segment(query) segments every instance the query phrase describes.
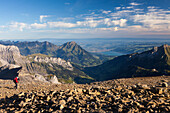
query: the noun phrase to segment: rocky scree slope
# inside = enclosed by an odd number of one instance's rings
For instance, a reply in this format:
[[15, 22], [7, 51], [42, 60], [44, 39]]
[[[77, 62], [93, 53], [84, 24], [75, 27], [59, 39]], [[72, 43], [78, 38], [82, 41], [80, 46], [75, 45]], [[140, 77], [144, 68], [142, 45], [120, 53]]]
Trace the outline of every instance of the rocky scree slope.
[[[86, 84], [82, 85], [78, 84], [63, 84], [55, 86], [51, 86], [50, 85], [48, 89], [46, 84], [43, 89], [39, 90], [37, 89], [27, 92], [21, 92], [12, 96], [8, 96], [0, 101], [0, 112], [58, 112], [96, 112], [103, 113], [107, 112], [114, 113], [128, 113], [139, 112], [150, 113], [154, 112], [169, 113], [170, 109], [170, 93], [169, 80], [170, 80], [169, 76], [165, 76], [161, 77], [146, 77], [126, 79], [109, 80], [109, 81], [91, 83], [90, 85]], [[34, 87], [37, 88], [39, 87]]]
[[[17, 74], [17, 73], [21, 68], [22, 66], [22, 72], [21, 70], [20, 75], [36, 75], [36, 74], [45, 76], [49, 79], [50, 78], [54, 78], [54, 76], [58, 77], [62, 82], [72, 82], [75, 80], [77, 81], [75, 82], [80, 82], [80, 83], [85, 79], [87, 82], [89, 77], [82, 72], [73, 67], [70, 63], [71, 62], [66, 62], [66, 61], [60, 58], [53, 58], [46, 55], [40, 54], [26, 56], [22, 56], [19, 51], [18, 47], [14, 46], [8, 46], [0, 45], [0, 65], [1, 63], [0, 72], [0, 78], [3, 79], [13, 79]], [[79, 79], [76, 78], [80, 77], [79, 78]]]
[[86, 68], [85, 67], [84, 72], [97, 80], [106, 80], [118, 78], [124, 78], [137, 77], [142, 76], [140, 77], [151, 76], [170, 75], [170, 46], [166, 45], [163, 45], [159, 47], [155, 47], [151, 50], [140, 53], [137, 53], [120, 56], [117, 57], [112, 60], [106, 62], [101, 65], [93, 67]]

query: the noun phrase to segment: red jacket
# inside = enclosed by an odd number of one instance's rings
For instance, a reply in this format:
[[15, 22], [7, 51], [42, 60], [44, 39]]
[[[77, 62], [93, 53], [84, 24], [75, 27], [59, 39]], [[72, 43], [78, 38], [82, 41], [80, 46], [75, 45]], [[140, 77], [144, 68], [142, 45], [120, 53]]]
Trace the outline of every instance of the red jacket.
[[18, 77], [14, 78], [14, 82], [17, 83], [18, 83], [18, 78], [16, 78]]

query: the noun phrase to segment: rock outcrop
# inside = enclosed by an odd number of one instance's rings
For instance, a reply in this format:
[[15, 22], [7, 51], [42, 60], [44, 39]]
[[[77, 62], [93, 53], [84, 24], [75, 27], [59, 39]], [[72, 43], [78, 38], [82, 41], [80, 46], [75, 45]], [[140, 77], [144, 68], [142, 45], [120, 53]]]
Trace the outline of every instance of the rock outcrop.
[[[60, 58], [56, 58], [45, 56], [46, 57], [42, 56], [39, 55], [40, 56], [36, 55], [38, 56], [34, 56], [33, 60], [36, 62], [41, 62], [50, 63], [54, 63], [59, 65], [69, 70], [73, 70], [73, 67], [70, 62], [68, 62]], [[31, 58], [33, 57], [28, 57]]]
[[13, 46], [8, 46], [0, 45], [0, 79], [12, 79], [19, 74], [16, 73], [21, 69], [22, 69], [22, 66], [20, 65], [24, 64], [25, 61], [23, 60], [24, 58], [20, 53], [19, 49], [17, 48], [19, 47]]
[[35, 80], [43, 82], [56, 84], [60, 84], [60, 83], [55, 75], [51, 75], [41, 76], [43, 75], [36, 74], [33, 78], [33, 80]]
[[18, 48], [19, 47], [13, 46], [8, 46], [0, 45], [0, 62], [1, 66], [3, 66], [9, 64], [15, 64], [16, 62], [20, 63], [22, 59], [22, 57]]

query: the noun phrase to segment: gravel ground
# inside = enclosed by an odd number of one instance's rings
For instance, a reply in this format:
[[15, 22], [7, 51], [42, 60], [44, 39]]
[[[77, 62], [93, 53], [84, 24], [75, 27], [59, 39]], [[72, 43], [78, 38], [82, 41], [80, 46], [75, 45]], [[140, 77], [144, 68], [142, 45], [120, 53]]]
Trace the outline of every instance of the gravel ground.
[[53, 84], [38, 82], [33, 82], [31, 83], [20, 81], [18, 89], [14, 89], [15, 84], [14, 84], [12, 80], [4, 80], [0, 79], [0, 99], [7, 97], [5, 96], [9, 97], [15, 94], [20, 94], [18, 93], [22, 92], [28, 93], [34, 91], [40, 92], [41, 91], [57, 91], [69, 89], [81, 88], [94, 86], [94, 85], [107, 87], [111, 87], [115, 84], [120, 85], [134, 85], [139, 83], [149, 85], [147, 86], [154, 85], [159, 85], [161, 82], [166, 81], [168, 83], [168, 87], [166, 88], [170, 89], [170, 76], [159, 76], [157, 77], [143, 77], [133, 78], [129, 78], [123, 79], [125, 78], [120, 79], [110, 80], [108, 81], [96, 82], [89, 84]]

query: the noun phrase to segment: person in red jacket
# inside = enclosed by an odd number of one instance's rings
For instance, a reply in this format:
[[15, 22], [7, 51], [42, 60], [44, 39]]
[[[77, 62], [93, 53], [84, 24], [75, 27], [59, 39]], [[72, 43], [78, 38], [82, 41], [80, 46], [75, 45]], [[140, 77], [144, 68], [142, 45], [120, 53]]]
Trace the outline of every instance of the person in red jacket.
[[19, 77], [15, 77], [13, 81], [14, 81], [15, 85], [15, 87], [13, 88], [17, 89], [18, 87], [18, 85]]

